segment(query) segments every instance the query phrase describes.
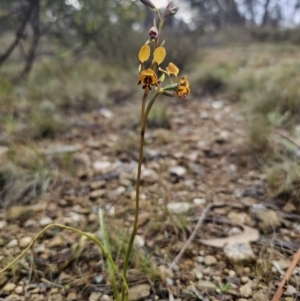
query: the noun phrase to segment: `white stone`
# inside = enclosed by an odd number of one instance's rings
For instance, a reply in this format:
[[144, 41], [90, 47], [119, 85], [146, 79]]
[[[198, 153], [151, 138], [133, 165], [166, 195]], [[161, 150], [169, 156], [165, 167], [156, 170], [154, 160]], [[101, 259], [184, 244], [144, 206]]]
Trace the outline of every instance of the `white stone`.
[[197, 205], [202, 205], [206, 203], [206, 200], [202, 198], [194, 198], [193, 201], [194, 204]]
[[139, 235], [136, 235], [134, 240], [134, 244], [139, 247], [143, 247], [145, 245], [145, 241], [143, 237]]
[[0, 229], [4, 229], [7, 225], [7, 222], [5, 221], [0, 221]]
[[49, 217], [45, 216], [47, 217], [44, 217], [39, 220], [39, 224], [44, 227], [45, 226], [49, 225], [49, 224], [53, 223], [53, 220]]
[[12, 283], [8, 283], [4, 286], [3, 291], [7, 292], [11, 292], [12, 291], [16, 288], [16, 284]]
[[113, 112], [107, 109], [103, 108], [100, 110], [100, 114], [106, 118], [112, 118], [114, 114], [113, 113]]
[[182, 166], [175, 166], [171, 168], [170, 169], [169, 171], [171, 175], [172, 174], [179, 176], [177, 177], [181, 177], [186, 174], [186, 169]]
[[19, 240], [19, 246], [22, 248], [26, 248], [32, 241], [33, 240], [32, 237], [28, 236], [24, 237]]
[[167, 208], [170, 213], [180, 214], [182, 213], [186, 213], [190, 208], [190, 204], [186, 202], [173, 202], [175, 203], [171, 203], [167, 204]]
[[224, 102], [221, 100], [217, 100], [213, 102], [212, 103], [211, 105], [213, 109], [220, 109], [224, 106]]
[[226, 256], [231, 262], [235, 263], [246, 262], [251, 261], [255, 259], [255, 256], [253, 251], [249, 243], [240, 243], [242, 244], [234, 243], [227, 243], [224, 248], [224, 252]]
[[242, 297], [250, 297], [252, 294], [252, 282], [251, 280], [249, 281], [245, 284], [241, 286], [239, 290], [240, 290], [240, 293]]
[[10, 241], [9, 242], [7, 245], [7, 248], [10, 248], [18, 246], [18, 242], [17, 239], [13, 239]]
[[148, 284], [140, 284], [138, 285], [133, 287], [129, 289], [129, 298], [128, 296], [129, 301], [145, 300], [145, 298], [149, 297], [150, 293], [150, 285]]
[[205, 265], [209, 266], [212, 265], [213, 265], [217, 263], [217, 259], [213, 256], [212, 255], [208, 255], [204, 257], [204, 261]]
[[115, 205], [114, 207], [111, 203], [107, 203], [107, 205], [106, 203], [104, 207], [105, 209], [107, 214], [111, 216], [114, 216], [115, 214]]
[[107, 170], [107, 169], [111, 167], [112, 163], [111, 165], [111, 162], [107, 161], [97, 161], [93, 163], [93, 166], [94, 170], [99, 171]]

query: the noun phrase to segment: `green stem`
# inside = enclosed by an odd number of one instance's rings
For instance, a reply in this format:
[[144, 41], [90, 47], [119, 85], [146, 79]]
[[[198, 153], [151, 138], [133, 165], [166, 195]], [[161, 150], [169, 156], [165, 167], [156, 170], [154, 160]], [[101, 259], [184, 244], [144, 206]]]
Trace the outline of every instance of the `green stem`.
[[[140, 139], [139, 156], [137, 176], [136, 185], [136, 200], [135, 217], [133, 229], [131, 235], [125, 257], [123, 271], [123, 278], [126, 279], [127, 275], [128, 266], [129, 262], [129, 258], [131, 253], [134, 241], [138, 229], [139, 211], [139, 197], [140, 193], [141, 171], [143, 158], [143, 154], [145, 137], [145, 132], [147, 120], [147, 118], [154, 103], [156, 99], [159, 94], [159, 90], [158, 89], [152, 97], [147, 107], [142, 120], [140, 135]], [[124, 300], [125, 288], [124, 286], [122, 289], [122, 299], [120, 300]]]
[[24, 256], [25, 254], [32, 246], [42, 234], [50, 228], [55, 227], [71, 231], [82, 236], [84, 236], [96, 243], [98, 245], [102, 252], [104, 257], [109, 261], [113, 270], [122, 280], [123, 285], [123, 289], [128, 292], [129, 289], [126, 280], [120, 272], [117, 266], [114, 262], [111, 256], [99, 239], [97, 237], [90, 233], [81, 231], [75, 228], [56, 223], [54, 223], [47, 226], [41, 230], [27, 247], [23, 250], [21, 254], [16, 257], [6, 266], [1, 270], [0, 269], [0, 274], [7, 270], [9, 268]]

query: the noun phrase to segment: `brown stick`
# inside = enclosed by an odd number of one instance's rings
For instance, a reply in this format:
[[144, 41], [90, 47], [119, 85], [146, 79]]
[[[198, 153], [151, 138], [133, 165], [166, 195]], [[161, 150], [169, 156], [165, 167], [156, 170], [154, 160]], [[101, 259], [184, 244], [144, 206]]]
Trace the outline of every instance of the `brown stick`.
[[272, 299], [272, 301], [279, 301], [284, 291], [284, 287], [289, 279], [295, 267], [300, 260], [300, 246], [297, 251], [294, 255], [293, 259], [280, 284], [275, 294]]

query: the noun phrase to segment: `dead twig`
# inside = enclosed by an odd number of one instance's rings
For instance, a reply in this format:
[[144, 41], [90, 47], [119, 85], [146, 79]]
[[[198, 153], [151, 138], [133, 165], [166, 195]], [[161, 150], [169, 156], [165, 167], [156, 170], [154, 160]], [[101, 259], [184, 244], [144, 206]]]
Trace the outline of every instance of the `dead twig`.
[[199, 218], [197, 223], [192, 233], [189, 238], [186, 242], [183, 247], [170, 266], [170, 268], [171, 270], [174, 266], [180, 259], [186, 250], [188, 246], [193, 240], [195, 238], [196, 234], [201, 226], [206, 215], [212, 208], [217, 207], [222, 207], [226, 204], [220, 203], [216, 204], [211, 204], [206, 207]]
[[300, 246], [295, 254], [291, 263], [282, 280], [278, 287], [276, 292], [272, 299], [272, 301], [279, 301], [284, 291], [284, 287], [289, 279], [295, 267], [300, 260]]

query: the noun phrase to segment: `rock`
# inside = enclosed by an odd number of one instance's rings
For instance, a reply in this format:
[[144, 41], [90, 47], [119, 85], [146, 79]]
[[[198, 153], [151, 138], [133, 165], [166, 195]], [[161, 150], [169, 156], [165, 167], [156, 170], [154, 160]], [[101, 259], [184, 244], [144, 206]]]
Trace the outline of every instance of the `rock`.
[[[75, 292], [72, 291], [68, 293], [67, 298], [66, 300], [69, 301], [74, 301], [78, 300], [78, 296], [77, 296], [76, 292]], [[97, 299], [93, 299], [92, 301], [97, 301]], [[88, 300], [90, 301], [90, 299]], [[101, 297], [101, 294], [100, 295]]]
[[63, 299], [62, 295], [58, 293], [51, 295], [50, 300], [51, 301], [62, 301]]
[[9, 293], [13, 291], [16, 287], [16, 284], [12, 283], [8, 283], [3, 287], [3, 291], [6, 293]]
[[170, 213], [180, 214], [182, 213], [186, 213], [190, 208], [190, 204], [186, 202], [176, 202], [167, 204], [167, 208]]
[[109, 200], [113, 202], [118, 200], [122, 194], [126, 191], [126, 188], [122, 186], [121, 186], [117, 187], [117, 188], [113, 190], [108, 192], [107, 196]]
[[194, 204], [197, 205], [202, 205], [206, 203], [206, 200], [202, 198], [194, 198], [193, 201]]
[[102, 197], [106, 192], [106, 190], [104, 189], [98, 189], [91, 191], [89, 195], [89, 198], [92, 199], [96, 199]]
[[143, 247], [145, 245], [145, 241], [143, 237], [140, 235], [136, 235], [134, 241], [134, 245], [139, 247]]
[[92, 292], [90, 296], [89, 297], [88, 301], [99, 301], [102, 295], [100, 292]]
[[168, 278], [174, 278], [174, 274], [172, 270], [163, 265], [160, 265], [158, 268], [160, 275], [162, 280], [164, 281]]
[[205, 170], [201, 167], [200, 166], [200, 165], [193, 162], [189, 162], [188, 164], [189, 170], [193, 171], [196, 174], [201, 176], [205, 176]]
[[198, 280], [204, 279], [203, 278], [203, 274], [201, 273], [202, 272], [197, 269], [195, 269], [193, 275], [194, 273], [194, 277]]
[[212, 292], [215, 291], [217, 287], [213, 282], [206, 280], [200, 280], [197, 282], [197, 286], [200, 291], [205, 291], [210, 292], [208, 291]]
[[39, 224], [43, 227], [44, 227], [54, 222], [53, 221], [50, 217], [45, 216], [47, 217], [44, 217], [39, 220]]
[[3, 220], [4, 221], [0, 221], [0, 230], [4, 229], [7, 225], [7, 222]]
[[106, 203], [104, 206], [104, 208], [106, 212], [109, 216], [114, 216], [115, 214], [115, 206], [111, 203]]
[[204, 261], [205, 265], [209, 266], [213, 265], [217, 263], [217, 259], [213, 256], [212, 255], [208, 255], [204, 257]]
[[8, 242], [7, 247], [8, 248], [12, 248], [18, 246], [18, 242], [17, 239], [12, 239], [12, 240]]
[[217, 101], [213, 101], [211, 104], [211, 106], [212, 108], [217, 110], [218, 109], [219, 109], [223, 108], [224, 104], [224, 101], [220, 100], [215, 100]]
[[9, 148], [6, 146], [0, 146], [0, 156], [2, 156], [6, 154], [8, 152]]
[[284, 295], [288, 295], [288, 296], [292, 295], [296, 295], [298, 291], [296, 290], [294, 286], [290, 285], [287, 285], [287, 286], [284, 292]]
[[259, 291], [254, 291], [252, 295], [252, 297], [251, 295], [253, 301], [257, 301], [268, 300], [269, 294], [268, 292], [264, 292], [263, 290], [257, 290]]
[[7, 300], [12, 301], [16, 301], [21, 300], [21, 297], [19, 295], [15, 294], [11, 294], [7, 297], [8, 298], [4, 300]]
[[245, 276], [241, 277], [241, 282], [244, 284], [248, 282], [249, 281], [249, 277], [248, 276]]
[[233, 223], [240, 224], [245, 224], [245, 222], [250, 220], [250, 218], [246, 213], [242, 212], [236, 213], [238, 212], [230, 212], [227, 216], [227, 218], [233, 222]]
[[149, 297], [150, 293], [150, 285], [146, 284], [142, 284], [135, 286], [129, 289], [129, 301], [145, 300], [145, 298]]
[[208, 119], [209, 117], [209, 113], [206, 111], [201, 111], [200, 114], [200, 118], [203, 119]]
[[112, 163], [108, 161], [97, 161], [93, 163], [93, 169], [98, 172], [104, 172], [108, 170], [112, 165]]
[[32, 237], [28, 236], [24, 237], [19, 240], [19, 245], [21, 248], [25, 248], [33, 241]]
[[110, 119], [108, 118], [112, 118], [114, 116], [113, 112], [108, 109], [104, 108], [103, 108], [101, 109], [100, 109], [99, 113], [104, 117]]
[[21, 294], [25, 291], [24, 290], [23, 286], [17, 286], [15, 289], [15, 293], [17, 294]]
[[104, 181], [94, 181], [96, 182], [91, 182], [89, 185], [90, 189], [92, 190], [96, 190], [102, 188], [104, 188], [106, 186], [106, 182]]
[[107, 295], [103, 295], [100, 300], [101, 301], [112, 301], [112, 299]]
[[152, 184], [158, 181], [159, 180], [159, 176], [158, 175], [155, 171], [151, 169], [145, 169], [147, 168], [143, 169], [141, 176], [141, 180], [142, 179], [148, 182], [148, 183], [152, 183]]
[[48, 246], [50, 248], [62, 247], [63, 246], [66, 244], [65, 240], [60, 236], [55, 236], [54, 238], [49, 241]]
[[233, 263], [250, 262], [254, 260], [255, 256], [253, 251], [249, 243], [240, 243], [242, 244], [235, 243], [231, 242], [233, 243], [227, 243], [223, 249], [226, 257]]
[[228, 275], [232, 278], [236, 277], [236, 272], [233, 270], [229, 270], [228, 273]]
[[257, 210], [256, 216], [259, 221], [258, 226], [263, 232], [267, 233], [272, 232], [281, 225], [281, 220], [277, 212], [273, 210], [269, 209], [263, 209], [258, 211]]
[[250, 279], [246, 284], [242, 285], [239, 290], [242, 297], [250, 297], [252, 294], [252, 282]]
[[182, 166], [173, 166], [175, 167], [171, 167], [169, 170], [169, 173], [172, 175], [174, 175], [178, 177], [183, 177], [186, 173], [186, 169]]

